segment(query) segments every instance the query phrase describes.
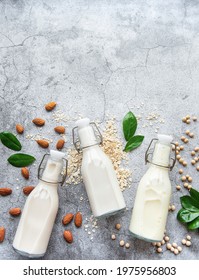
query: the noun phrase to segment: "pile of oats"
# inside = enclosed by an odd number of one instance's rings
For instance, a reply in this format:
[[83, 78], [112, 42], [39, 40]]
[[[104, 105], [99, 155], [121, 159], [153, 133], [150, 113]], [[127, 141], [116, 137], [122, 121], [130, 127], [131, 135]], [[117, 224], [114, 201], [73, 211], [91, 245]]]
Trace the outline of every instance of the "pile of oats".
[[128, 160], [127, 153], [123, 151], [123, 144], [121, 140], [119, 139], [118, 135], [118, 131], [117, 131], [114, 119], [107, 121], [106, 124], [105, 129], [102, 135], [103, 137], [103, 143], [102, 148], [104, 152], [108, 155], [112, 162], [118, 179], [121, 190], [124, 191], [125, 189], [130, 187], [132, 179], [131, 178], [131, 173], [129, 169], [122, 167], [127, 165], [128, 164]]
[[66, 184], [71, 184], [75, 185], [79, 184], [82, 180], [80, 169], [81, 165], [82, 157], [82, 153], [80, 152], [79, 154], [75, 148], [72, 148], [68, 150], [68, 164], [67, 175]]

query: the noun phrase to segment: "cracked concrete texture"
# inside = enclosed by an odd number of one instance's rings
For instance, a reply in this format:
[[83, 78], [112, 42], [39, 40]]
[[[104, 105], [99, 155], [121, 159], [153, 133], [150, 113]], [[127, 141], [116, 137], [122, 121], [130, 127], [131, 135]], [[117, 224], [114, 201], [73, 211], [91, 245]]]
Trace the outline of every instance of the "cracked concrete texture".
[[[193, 246], [189, 248], [183, 248], [182, 253], [176, 256], [165, 250], [163, 254], [157, 254], [151, 245], [131, 237], [128, 232], [128, 227], [138, 182], [146, 169], [144, 162], [144, 153], [151, 139], [158, 132], [172, 134], [177, 142], [187, 126], [181, 123], [181, 117], [188, 114], [198, 115], [199, 78], [198, 80], [199, 36], [199, 1], [162, 1], [135, 1], [125, 0], [95, 1], [91, 0], [69, 1], [42, 1], [30, 0], [26, 1], [2, 0], [0, 4], [0, 130], [15, 131], [16, 122], [23, 123], [26, 129], [25, 135], [19, 137], [23, 145], [23, 151], [35, 155], [38, 161], [30, 167], [31, 176], [29, 184], [35, 185], [37, 181], [36, 175], [38, 165], [45, 151], [37, 147], [34, 142], [26, 139], [26, 135], [40, 133], [45, 137], [53, 139], [52, 149], [59, 137], [52, 132], [56, 123], [52, 118], [52, 114], [47, 114], [43, 108], [46, 102], [54, 100], [58, 103], [57, 109], [63, 111], [71, 119], [68, 123], [66, 151], [71, 145], [71, 130], [74, 125], [72, 119], [77, 118], [79, 114], [101, 122], [101, 129], [110, 116], [115, 116], [119, 133], [122, 140], [121, 121], [125, 113], [130, 109], [140, 117], [138, 132], [145, 135], [145, 140], [142, 146], [129, 155], [129, 166], [133, 171], [131, 188], [124, 192], [127, 208], [125, 214], [101, 220], [91, 242], [88, 234], [82, 229], [76, 230], [72, 224], [75, 242], [71, 245], [67, 245], [62, 238], [63, 227], [60, 222], [65, 212], [81, 210], [85, 218], [91, 215], [90, 209], [83, 184], [59, 189], [60, 204], [58, 214], [47, 252], [43, 259], [199, 259], [199, 244], [197, 232], [191, 232]], [[12, 250], [12, 243], [19, 219], [9, 217], [8, 209], [13, 206], [23, 207], [26, 199], [20, 190], [27, 182], [21, 178], [19, 170], [6, 164], [6, 159], [12, 152], [1, 146], [1, 168], [0, 172], [1, 186], [12, 187], [14, 193], [9, 197], [0, 197], [0, 225], [6, 226], [6, 239], [0, 246], [0, 259], [24, 259]], [[177, 172], [179, 165], [170, 173], [173, 187], [171, 202], [176, 205], [176, 211], [168, 215], [167, 231], [172, 242], [180, 243], [189, 231], [176, 220], [176, 213], [180, 208], [179, 197], [188, 192], [184, 189], [180, 192], [175, 191], [175, 185], [180, 183]], [[195, 137], [186, 147], [186, 152], [191, 151], [194, 146], [198, 144], [199, 129], [197, 123], [192, 123], [189, 128], [194, 131]], [[41, 130], [34, 127], [30, 121], [35, 117], [42, 117], [46, 119], [47, 125]], [[193, 186], [198, 189], [199, 174], [189, 164], [185, 171], [193, 177]], [[122, 223], [122, 228], [118, 233], [116, 242], [110, 239], [111, 233], [115, 233], [114, 226], [116, 222]], [[164, 122], [147, 121], [146, 117], [152, 112], [156, 112]], [[118, 247], [120, 238], [130, 242], [131, 246], [129, 250]], [[85, 199], [80, 202], [80, 195]], [[188, 155], [187, 162], [191, 161]]]

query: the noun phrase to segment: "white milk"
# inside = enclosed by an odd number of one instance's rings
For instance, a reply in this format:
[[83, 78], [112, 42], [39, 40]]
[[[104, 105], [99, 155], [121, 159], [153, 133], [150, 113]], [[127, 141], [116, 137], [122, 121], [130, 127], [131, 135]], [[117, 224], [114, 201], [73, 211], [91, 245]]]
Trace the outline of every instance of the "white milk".
[[92, 211], [94, 216], [97, 217], [112, 215], [121, 210], [125, 209], [126, 205], [121, 191], [117, 179], [116, 174], [111, 161], [98, 145], [97, 139], [93, 129], [88, 118], [80, 120], [76, 122], [78, 129], [79, 138], [83, 152], [83, 158], [82, 162], [81, 171], [83, 179], [89, 200]]
[[[63, 167], [63, 158], [65, 154], [60, 152], [50, 150], [50, 157], [47, 162], [45, 169], [42, 176], [42, 180], [39, 180], [38, 184], [28, 197], [26, 201], [13, 243], [13, 246], [16, 251], [22, 255], [32, 258], [40, 257], [44, 255], [46, 251], [56, 216], [58, 209], [58, 195], [57, 190], [59, 178]], [[49, 183], [42, 181], [43, 180], [48, 181]]]
[[158, 135], [158, 142], [156, 143], [152, 161], [152, 163], [147, 171], [141, 180], [138, 187], [133, 210], [131, 221], [129, 229], [131, 233], [138, 238], [143, 239], [147, 241], [153, 242], [158, 241], [162, 241], [166, 224], [171, 193], [171, 185], [168, 172], [168, 168], [162, 167], [161, 166], [169, 166], [169, 158], [170, 154], [172, 137], [165, 135]]

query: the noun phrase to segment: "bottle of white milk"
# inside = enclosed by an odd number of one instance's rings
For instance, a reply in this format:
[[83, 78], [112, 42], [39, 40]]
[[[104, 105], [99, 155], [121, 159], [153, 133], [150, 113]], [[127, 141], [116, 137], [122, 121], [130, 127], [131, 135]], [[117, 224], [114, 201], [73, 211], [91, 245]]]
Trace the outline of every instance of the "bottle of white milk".
[[[142, 178], [140, 182], [138, 187], [134, 205], [133, 210], [132, 216], [129, 229], [132, 234], [136, 237], [150, 242], [162, 241], [166, 224], [171, 193], [171, 183], [169, 177], [168, 170], [173, 168], [175, 163], [175, 159], [173, 159], [172, 167], [169, 163], [170, 161], [170, 156], [172, 137], [167, 135], [158, 135], [158, 139], [154, 139], [152, 140], [146, 153], [146, 162], [150, 162], [150, 166], [145, 174]], [[153, 140], [157, 140], [153, 154], [151, 163], [148, 157], [149, 153], [148, 152]]]
[[39, 182], [35, 189], [31, 192], [26, 201], [13, 243], [14, 249], [20, 254], [27, 257], [34, 258], [42, 257], [46, 251], [54, 223], [58, 209], [58, 196], [57, 189], [60, 178], [60, 175], [63, 169], [63, 161], [65, 154], [61, 152], [50, 150], [50, 156], [47, 162], [41, 178], [39, 177]]
[[[99, 217], [112, 215], [116, 213], [121, 210], [125, 209], [126, 205], [121, 191], [119, 185], [114, 168], [111, 161], [108, 157], [102, 150], [99, 146], [99, 141], [98, 137], [95, 132], [92, 125], [94, 124], [96, 129], [97, 128], [95, 124], [89, 122], [91, 121], [87, 118], [76, 121], [76, 126], [73, 130], [73, 139], [75, 147], [77, 148], [77, 143], [74, 139], [74, 132], [77, 128], [80, 148], [83, 152], [83, 157], [82, 161], [81, 172], [87, 193], [92, 211], [95, 217]], [[97, 129], [101, 139], [102, 141], [101, 135], [98, 129]]]

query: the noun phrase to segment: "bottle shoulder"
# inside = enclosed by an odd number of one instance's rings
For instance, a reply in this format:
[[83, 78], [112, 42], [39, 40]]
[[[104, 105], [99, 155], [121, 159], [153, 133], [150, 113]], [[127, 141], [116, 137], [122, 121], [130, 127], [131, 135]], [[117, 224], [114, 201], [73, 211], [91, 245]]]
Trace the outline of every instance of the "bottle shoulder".
[[142, 177], [140, 181], [141, 184], [146, 185], [150, 184], [159, 185], [165, 185], [170, 186], [171, 184], [169, 176], [169, 174], [168, 170], [165, 169], [160, 167], [149, 167], [148, 169]]
[[54, 197], [58, 196], [58, 184], [54, 184], [46, 183], [40, 180], [37, 185], [34, 189], [29, 195], [28, 198], [36, 197], [40, 197], [40, 195], [45, 193], [49, 195], [50, 196], [54, 196]]
[[101, 148], [102, 147], [97, 146], [96, 148], [94, 145], [94, 147], [86, 149], [83, 151], [82, 166], [85, 166], [92, 163], [96, 165], [96, 164], [103, 163], [103, 165], [110, 166], [112, 165], [112, 163], [110, 159]]

